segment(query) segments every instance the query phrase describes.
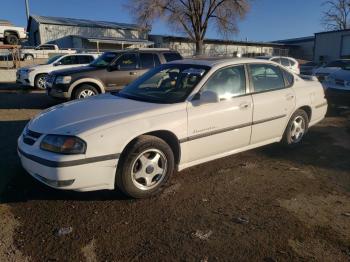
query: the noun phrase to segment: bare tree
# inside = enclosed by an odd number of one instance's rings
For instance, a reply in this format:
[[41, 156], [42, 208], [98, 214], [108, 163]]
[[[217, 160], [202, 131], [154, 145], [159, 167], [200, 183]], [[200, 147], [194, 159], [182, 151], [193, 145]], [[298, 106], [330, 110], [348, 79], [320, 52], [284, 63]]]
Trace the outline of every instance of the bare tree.
[[327, 9], [328, 10], [323, 12], [322, 22], [326, 30], [341, 30], [348, 29], [350, 25], [350, 0], [328, 0], [330, 1], [325, 1], [323, 4]]
[[146, 26], [150, 26], [156, 19], [165, 19], [173, 29], [186, 33], [196, 44], [196, 54], [203, 54], [203, 41], [207, 32], [208, 28], [211, 24], [215, 26], [219, 33], [225, 36], [238, 31], [237, 26], [237, 22], [239, 19], [243, 19], [249, 8], [249, 0], [133, 0], [132, 3], [129, 7], [132, 13], [136, 18], [139, 24]]

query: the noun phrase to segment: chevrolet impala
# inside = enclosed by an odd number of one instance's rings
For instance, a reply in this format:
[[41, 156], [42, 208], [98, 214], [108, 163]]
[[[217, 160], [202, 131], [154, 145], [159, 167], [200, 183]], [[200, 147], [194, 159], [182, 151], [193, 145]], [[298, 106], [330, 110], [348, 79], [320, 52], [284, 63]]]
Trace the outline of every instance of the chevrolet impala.
[[106, 189], [119, 189], [130, 197], [143, 198], [159, 193], [169, 180], [174, 170], [180, 171], [189, 167], [269, 144], [279, 142], [287, 146], [296, 146], [301, 143], [309, 128], [324, 119], [327, 109], [327, 103], [321, 83], [310, 79], [304, 79], [276, 63], [269, 61], [250, 59], [217, 59], [199, 60], [198, 59], [177, 61], [162, 65], [144, 74], [119, 92], [101, 95], [57, 105], [42, 112], [29, 122], [18, 139], [18, 153], [22, 164], [29, 174], [46, 185], [60, 189], [83, 191], [90, 191]]

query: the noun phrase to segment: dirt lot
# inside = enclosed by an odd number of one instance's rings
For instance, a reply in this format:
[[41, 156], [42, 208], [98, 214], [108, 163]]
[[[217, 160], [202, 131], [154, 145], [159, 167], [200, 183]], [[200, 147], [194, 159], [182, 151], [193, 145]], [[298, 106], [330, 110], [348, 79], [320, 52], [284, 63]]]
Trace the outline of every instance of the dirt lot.
[[329, 117], [310, 131], [302, 146], [289, 151], [275, 144], [195, 167], [174, 175], [170, 185], [161, 195], [147, 200], [128, 200], [117, 192], [73, 193], [53, 190], [35, 181], [21, 168], [16, 153], [16, 140], [29, 118], [42, 110], [56, 103], [41, 93], [28, 93], [14, 90], [0, 92], [0, 171], [0, 261], [199, 261], [350, 261], [350, 139], [349, 114], [345, 112]]

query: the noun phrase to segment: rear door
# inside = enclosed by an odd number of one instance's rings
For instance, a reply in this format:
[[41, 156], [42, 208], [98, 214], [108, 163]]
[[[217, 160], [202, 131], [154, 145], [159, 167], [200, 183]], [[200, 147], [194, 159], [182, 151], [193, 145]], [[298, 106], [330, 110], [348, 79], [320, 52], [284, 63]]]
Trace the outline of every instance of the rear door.
[[257, 63], [249, 65], [251, 88], [253, 91], [252, 97], [254, 106], [253, 115], [253, 121], [251, 143], [252, 144], [262, 143], [282, 136], [286, 125], [295, 108], [295, 95], [292, 87], [295, 77], [281, 68], [272, 64]]

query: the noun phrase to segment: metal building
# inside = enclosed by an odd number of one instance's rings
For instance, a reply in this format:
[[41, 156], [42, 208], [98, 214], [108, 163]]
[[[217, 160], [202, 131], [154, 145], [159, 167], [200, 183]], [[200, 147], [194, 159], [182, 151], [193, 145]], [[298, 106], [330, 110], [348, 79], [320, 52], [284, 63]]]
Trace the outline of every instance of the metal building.
[[287, 45], [292, 46], [295, 48], [291, 48], [291, 51], [289, 55], [297, 59], [312, 61], [314, 57], [314, 51], [315, 37], [313, 36], [307, 36], [309, 37], [304, 37], [274, 41], [274, 43], [286, 44]]
[[326, 62], [338, 59], [343, 59], [350, 58], [350, 29], [343, 30], [324, 32], [316, 33], [315, 36], [314, 59], [315, 62], [321, 62], [326, 61]]
[[27, 30], [29, 34], [29, 44], [33, 46], [46, 43], [53, 43], [62, 48], [89, 49], [98, 49], [102, 50], [115, 49], [122, 49], [126, 47], [144, 47], [154, 44], [148, 40], [148, 31], [141, 28], [134, 24], [129, 24], [112, 22], [85, 20], [87, 19], [78, 19], [58, 17], [52, 17], [32, 15], [29, 19]]
[[[235, 56], [240, 55], [248, 57], [252, 56], [261, 55], [275, 55], [288, 56], [291, 46], [279, 43], [254, 42], [244, 41], [237, 41], [214, 39], [204, 39], [204, 51], [205, 55], [212, 56]], [[179, 51], [184, 57], [187, 57], [195, 55], [195, 43], [191, 39], [184, 37], [173, 36], [157, 35], [149, 35], [149, 39], [154, 43], [154, 47], [163, 48], [168, 48]]]

